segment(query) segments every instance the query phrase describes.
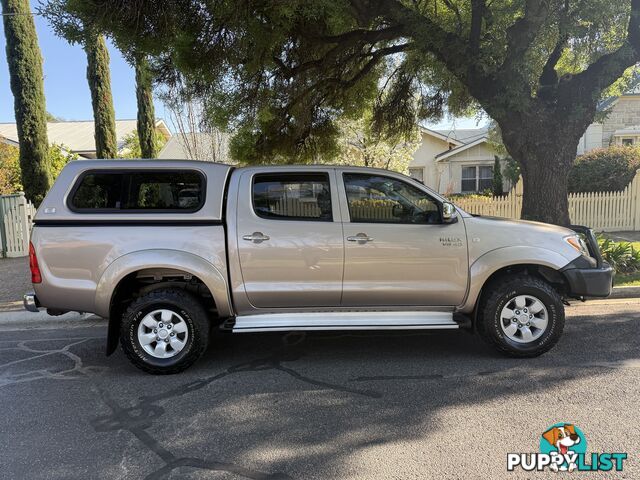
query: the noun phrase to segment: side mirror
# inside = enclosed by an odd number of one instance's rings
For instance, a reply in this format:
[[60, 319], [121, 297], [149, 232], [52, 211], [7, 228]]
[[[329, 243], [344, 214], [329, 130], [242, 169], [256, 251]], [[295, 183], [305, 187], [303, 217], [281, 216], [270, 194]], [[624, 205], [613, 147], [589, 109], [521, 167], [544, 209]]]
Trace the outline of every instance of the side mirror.
[[392, 208], [392, 216], [396, 218], [398, 218], [402, 217], [404, 213], [404, 209], [402, 205], [398, 203], [395, 203]]
[[454, 223], [457, 221], [456, 210], [455, 206], [449, 202], [442, 202], [442, 217], [443, 223]]

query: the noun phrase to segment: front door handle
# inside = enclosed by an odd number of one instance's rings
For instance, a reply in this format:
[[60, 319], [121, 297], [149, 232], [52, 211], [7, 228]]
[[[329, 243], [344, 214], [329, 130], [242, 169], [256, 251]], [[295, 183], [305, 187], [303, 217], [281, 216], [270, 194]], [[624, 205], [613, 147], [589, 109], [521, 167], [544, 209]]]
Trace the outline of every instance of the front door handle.
[[270, 238], [269, 236], [265, 235], [261, 232], [255, 232], [249, 235], [243, 235], [243, 240], [247, 241], [251, 241], [255, 243], [261, 243], [261, 242], [269, 240]]
[[353, 242], [364, 243], [370, 242], [374, 240], [373, 238], [364, 233], [358, 233], [357, 235], [353, 236], [349, 236], [347, 237], [347, 241]]

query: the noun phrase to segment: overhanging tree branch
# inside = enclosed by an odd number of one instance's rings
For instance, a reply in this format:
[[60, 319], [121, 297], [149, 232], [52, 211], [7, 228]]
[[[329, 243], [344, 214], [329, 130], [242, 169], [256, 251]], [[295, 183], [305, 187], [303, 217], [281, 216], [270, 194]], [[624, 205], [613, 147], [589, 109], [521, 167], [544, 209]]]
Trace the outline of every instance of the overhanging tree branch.
[[469, 50], [471, 55], [476, 56], [480, 53], [480, 44], [482, 32], [482, 23], [486, 7], [485, 0], [472, 0], [471, 4], [472, 8], [471, 24], [469, 36]]
[[558, 39], [555, 46], [543, 68], [539, 81], [540, 86], [549, 86], [557, 84], [558, 80], [558, 76], [555, 68], [562, 55], [563, 52], [567, 45], [569, 35], [566, 30], [568, 21], [570, 4], [569, 0], [565, 0], [561, 14], [558, 27]]
[[522, 61], [525, 54], [530, 48], [539, 32], [540, 28], [545, 21], [548, 10], [548, 0], [526, 0], [524, 15], [507, 29], [507, 47], [505, 57], [502, 65], [500, 69], [503, 74], [513, 73], [519, 63]]
[[457, 21], [457, 27], [456, 27], [458, 35], [462, 34], [463, 26], [463, 22], [460, 10], [456, 4], [455, 4], [450, 0], [443, 0], [445, 5], [448, 9], [452, 11], [456, 17]]
[[576, 92], [580, 93], [580, 99], [585, 105], [598, 99], [603, 89], [610, 85], [623, 75], [624, 71], [640, 61], [640, 0], [632, 0], [627, 37], [624, 43], [616, 50], [602, 56], [581, 73], [575, 75], [560, 85], [564, 93]]
[[398, 0], [382, 0], [378, 5], [380, 10], [391, 23], [399, 26], [403, 36], [414, 39], [415, 47], [423, 51], [431, 53], [451, 71], [462, 79], [466, 78], [470, 59], [468, 53], [468, 46], [466, 40], [459, 35], [448, 31], [430, 18], [408, 7]]

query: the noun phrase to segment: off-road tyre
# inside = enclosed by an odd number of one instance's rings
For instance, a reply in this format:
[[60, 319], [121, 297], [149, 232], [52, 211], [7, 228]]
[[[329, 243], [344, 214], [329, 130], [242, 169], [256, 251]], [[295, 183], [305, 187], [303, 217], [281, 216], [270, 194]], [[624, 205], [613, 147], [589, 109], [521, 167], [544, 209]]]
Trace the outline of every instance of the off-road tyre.
[[[560, 295], [551, 285], [539, 278], [526, 274], [504, 277], [486, 286], [478, 310], [476, 330], [482, 339], [501, 353], [508, 356], [519, 358], [536, 357], [550, 350], [559, 340], [563, 332], [565, 320], [564, 306]], [[545, 305], [549, 317], [546, 329], [540, 337], [529, 343], [518, 343], [512, 340], [504, 333], [500, 323], [502, 310], [509, 301], [519, 295], [531, 295], [537, 298]]]
[[[175, 288], [166, 288], [152, 291], [138, 298], [129, 305], [122, 317], [120, 333], [120, 341], [123, 352], [136, 367], [148, 373], [157, 375], [172, 374], [184, 371], [200, 358], [208, 347], [210, 327], [206, 311], [200, 301], [193, 295], [181, 289]], [[188, 329], [188, 336], [186, 344], [178, 354], [170, 358], [156, 358], [146, 352], [138, 340], [137, 331], [140, 323], [146, 314], [157, 309], [166, 309], [174, 311], [184, 319]]]

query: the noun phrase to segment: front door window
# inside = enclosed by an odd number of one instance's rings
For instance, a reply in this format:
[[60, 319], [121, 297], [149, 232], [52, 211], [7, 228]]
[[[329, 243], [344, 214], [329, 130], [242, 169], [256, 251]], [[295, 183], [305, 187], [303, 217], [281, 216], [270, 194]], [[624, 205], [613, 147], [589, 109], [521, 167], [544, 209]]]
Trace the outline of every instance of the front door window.
[[421, 190], [408, 183], [390, 177], [366, 174], [344, 173], [344, 180], [351, 223], [386, 223], [409, 224], [429, 224], [440, 223], [441, 219], [438, 205], [434, 200]]

